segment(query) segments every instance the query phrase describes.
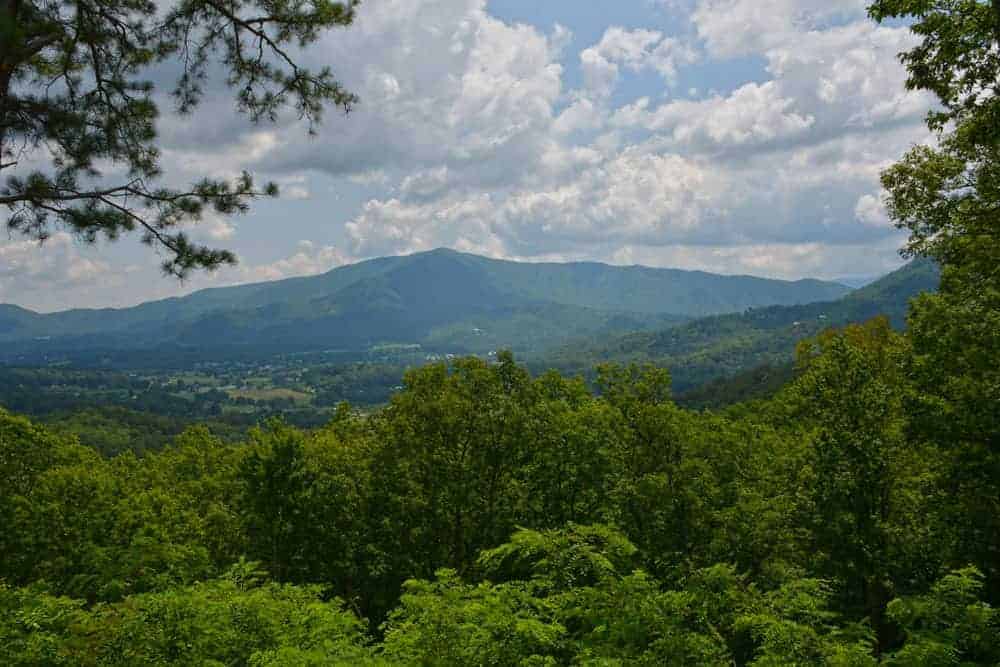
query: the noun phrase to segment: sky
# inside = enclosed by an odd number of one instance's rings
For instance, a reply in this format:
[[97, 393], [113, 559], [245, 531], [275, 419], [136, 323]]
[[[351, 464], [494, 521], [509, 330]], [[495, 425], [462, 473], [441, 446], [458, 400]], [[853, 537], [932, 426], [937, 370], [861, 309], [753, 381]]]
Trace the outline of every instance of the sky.
[[350, 28], [331, 31], [298, 57], [312, 65], [326, 64], [362, 101], [348, 116], [331, 109], [314, 137], [294, 118], [254, 125], [239, 115], [222, 76], [210, 82], [206, 99], [192, 117], [165, 114], [160, 123], [164, 168], [171, 184], [237, 174], [244, 169], [281, 185], [281, 199], [256, 203], [245, 217], [210, 217], [188, 231], [198, 240], [236, 251], [241, 264], [180, 282], [159, 273], [160, 256], [132, 239], [90, 247], [59, 231], [42, 246], [19, 236], [0, 237], [0, 301], [43, 311], [80, 307], [121, 307], [208, 287], [318, 273], [365, 258], [447, 247], [494, 257], [533, 261], [592, 260], [782, 278], [850, 278], [879, 275], [899, 266], [903, 235], [888, 221], [877, 176], [912, 145], [930, 140], [922, 121], [932, 102], [924, 93], [908, 93], [896, 54], [916, 43], [906, 26], [873, 24], [860, 0], [367, 0]]

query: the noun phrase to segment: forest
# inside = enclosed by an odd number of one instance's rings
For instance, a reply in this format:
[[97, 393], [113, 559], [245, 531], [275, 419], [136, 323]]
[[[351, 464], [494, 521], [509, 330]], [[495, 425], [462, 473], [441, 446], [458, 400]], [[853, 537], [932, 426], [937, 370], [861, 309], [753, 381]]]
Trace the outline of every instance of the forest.
[[[931, 259], [940, 270], [939, 289], [910, 299], [904, 332], [883, 315], [822, 328], [795, 343], [795, 366], [763, 370], [769, 395], [710, 410], [678, 405], [669, 368], [649, 362], [601, 363], [590, 377], [533, 371], [507, 351], [490, 360], [463, 356], [409, 370], [383, 406], [361, 410], [342, 402], [315, 428], [270, 416], [246, 431], [195, 423], [176, 433], [176, 422], [119, 410], [47, 423], [0, 408], [0, 665], [495, 665], [984, 666], [1000, 664], [1000, 95], [1000, 1], [877, 0], [868, 9], [875, 21], [907, 21], [919, 43], [902, 56], [911, 89], [933, 92], [939, 103], [927, 118], [936, 143], [915, 147], [882, 174], [887, 215], [910, 234], [903, 255]], [[125, 150], [136, 174], [156, 174], [156, 154], [143, 152], [156, 108], [139, 105], [131, 144], [118, 143], [115, 122], [93, 132], [58, 180], [13, 181], [0, 201], [26, 206], [19, 223], [43, 235], [52, 210], [84, 233], [133, 231], [137, 223], [116, 208], [115, 190], [77, 208], [59, 208], [93, 158]], [[253, 189], [247, 175], [236, 190], [208, 181], [193, 195], [130, 186], [127, 196], [160, 203], [160, 218], [145, 227], [171, 251], [164, 268], [175, 274], [226, 263], [232, 256], [188, 243], [175, 225], [209, 201], [222, 213], [236, 211]], [[348, 107], [353, 101], [325, 72], [308, 81], [243, 60], [238, 29], [232, 65], [245, 107], [266, 117], [280, 103], [253, 88], [261, 82], [290, 86], [306, 116], [319, 112], [315, 95]], [[308, 45], [321, 26], [350, 23], [354, 2], [303, 17], [296, 3], [275, 3], [282, 39]], [[755, 351], [771, 354], [770, 329], [791, 345], [786, 309], [719, 317]], [[91, 119], [65, 100], [59, 114], [35, 126], [18, 117], [20, 132], [83, 134]], [[680, 355], [700, 325], [643, 340], [655, 352]], [[180, 49], [182, 30], [129, 56], [134, 69]], [[217, 4], [183, 3], [170, 20], [207, 18], [230, 27]], [[116, 413], [125, 426], [111, 446], [88, 446], [75, 432], [100, 432]], [[94, 50], [116, 33], [106, 26], [81, 37]], [[131, 401], [137, 379], [119, 373], [117, 390]], [[198, 70], [175, 94], [194, 104]], [[23, 61], [42, 74], [55, 70], [35, 52]], [[63, 384], [28, 372], [22, 384]], [[722, 361], [742, 355], [738, 344], [721, 350]], [[76, 54], [77, 42], [59, 38], [55, 42]]]
[[895, 333], [884, 318], [827, 332], [799, 346], [797, 376], [773, 398], [712, 413], [681, 409], [671, 399], [669, 372], [653, 366], [602, 366], [597, 396], [582, 381], [552, 372], [533, 377], [508, 354], [492, 365], [473, 357], [412, 370], [388, 406], [363, 416], [342, 405], [327, 426], [306, 432], [274, 419], [252, 430], [243, 442], [224, 443], [203, 427], [190, 427], [162, 451], [106, 457], [68, 437], [6, 412], [0, 417], [1, 517], [0, 662], [13, 665], [62, 664], [435, 664], [439, 665], [670, 664], [992, 665], [1000, 659], [999, 486], [996, 404], [970, 401], [991, 378], [953, 371], [969, 358], [937, 344], [941, 312], [952, 295], [945, 291], [914, 301], [909, 335]]

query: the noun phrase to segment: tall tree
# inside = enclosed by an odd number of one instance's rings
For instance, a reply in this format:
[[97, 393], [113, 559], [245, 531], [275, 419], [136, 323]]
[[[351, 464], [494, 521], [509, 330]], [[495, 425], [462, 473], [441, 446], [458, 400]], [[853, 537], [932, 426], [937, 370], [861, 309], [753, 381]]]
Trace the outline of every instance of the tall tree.
[[939, 135], [935, 146], [918, 146], [883, 174], [889, 213], [898, 226], [911, 231], [907, 253], [933, 256], [943, 265], [940, 293], [919, 297], [909, 316], [918, 376], [923, 398], [910, 408], [921, 435], [932, 437], [952, 453], [948, 492], [957, 500], [953, 509], [961, 540], [956, 552], [957, 562], [973, 558], [986, 576], [991, 601], [1000, 599], [1000, 322], [1000, 0], [882, 0], [871, 5], [870, 14], [877, 20], [905, 18], [922, 41], [900, 57], [909, 72], [908, 88], [933, 92], [941, 104], [928, 115], [928, 126]]
[[225, 69], [229, 86], [236, 91], [237, 108], [254, 120], [274, 120], [289, 106], [314, 127], [328, 102], [347, 111], [357, 99], [336, 81], [329, 67], [315, 72], [297, 63], [292, 48], [313, 44], [326, 29], [351, 24], [360, 0], [179, 0], [165, 4], [147, 0], [3, 0], [0, 4], [0, 172], [7, 177], [0, 189], [0, 204], [8, 210], [7, 225], [11, 229], [42, 241], [60, 226], [89, 242], [139, 230], [143, 242], [165, 251], [164, 271], [181, 277], [196, 268], [213, 268], [236, 261], [232, 253], [195, 244], [180, 229], [182, 223], [200, 219], [207, 206], [222, 214], [243, 213], [253, 197], [278, 194], [273, 184], [257, 189], [248, 173], [230, 182], [209, 177], [181, 190], [162, 186], [156, 122], [158, 116], [157, 89], [148, 78], [152, 68], [174, 60], [181, 72], [171, 93], [179, 113], [190, 113], [202, 98], [208, 70], [217, 61]]
[[828, 331], [815, 340], [802, 342], [799, 351], [803, 372], [790, 389], [792, 401], [799, 406], [800, 419], [814, 422], [813, 452], [808, 461], [812, 480], [806, 491], [812, 500], [810, 523], [815, 563], [821, 572], [844, 583], [843, 598], [847, 608], [862, 610], [876, 632], [879, 652], [895, 641], [894, 629], [885, 617], [886, 606], [899, 588], [913, 585], [935, 569], [923, 553], [934, 537], [929, 509], [933, 505], [926, 480], [932, 479], [928, 451], [905, 438], [906, 420], [902, 401], [908, 390], [905, 372], [908, 355], [904, 339], [893, 332], [883, 317], [862, 325], [852, 325], [842, 331]]

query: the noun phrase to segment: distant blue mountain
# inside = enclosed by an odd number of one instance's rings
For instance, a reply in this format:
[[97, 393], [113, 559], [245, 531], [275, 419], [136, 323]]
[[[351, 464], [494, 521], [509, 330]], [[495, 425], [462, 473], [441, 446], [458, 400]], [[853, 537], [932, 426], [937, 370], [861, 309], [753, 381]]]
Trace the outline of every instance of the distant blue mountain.
[[150, 349], [166, 346], [214, 350], [221, 354], [237, 349], [288, 350], [330, 349], [362, 350], [379, 343], [407, 343], [450, 347], [462, 352], [509, 347], [516, 349], [547, 348], [577, 337], [665, 327], [690, 318], [776, 305], [802, 304], [839, 298], [851, 290], [845, 285], [815, 280], [786, 281], [636, 266], [623, 267], [594, 263], [525, 263], [495, 260], [443, 249], [407, 256], [379, 258], [335, 269], [322, 275], [200, 291], [184, 297], [151, 302], [124, 309], [72, 310], [44, 315], [11, 305], [0, 306], [0, 338], [8, 355], [58, 351]]
[[576, 342], [546, 355], [544, 362], [568, 372], [585, 372], [599, 361], [650, 361], [670, 369], [676, 390], [680, 392], [763, 365], [781, 366], [792, 359], [797, 342], [832, 326], [863, 322], [877, 316], [886, 316], [895, 328], [903, 328], [910, 300], [918, 293], [937, 290], [940, 279], [940, 270], [932, 260], [920, 259], [838, 299], [795, 305], [780, 305], [748, 309], [744, 312], [710, 316], [656, 331], [638, 332], [594, 340], [589, 346]]

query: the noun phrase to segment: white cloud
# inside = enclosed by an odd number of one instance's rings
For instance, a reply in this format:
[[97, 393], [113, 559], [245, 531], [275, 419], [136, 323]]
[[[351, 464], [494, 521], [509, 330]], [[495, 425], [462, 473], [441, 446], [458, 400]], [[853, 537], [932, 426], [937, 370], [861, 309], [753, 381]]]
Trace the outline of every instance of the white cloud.
[[620, 66], [636, 72], [648, 68], [658, 72], [669, 85], [675, 82], [679, 66], [693, 62], [696, 58], [695, 52], [682, 41], [664, 36], [661, 32], [643, 29], [629, 30], [619, 27], [609, 27], [597, 44], [581, 52], [580, 59], [587, 91], [601, 98], [612, 92], [618, 79]]
[[700, 0], [690, 17], [712, 56], [727, 58], [763, 52], [773, 47], [796, 42], [803, 46], [809, 46], [799, 41], [803, 34], [813, 30], [820, 30], [834, 22], [863, 17], [868, 0]]
[[125, 280], [124, 273], [130, 273], [134, 267], [113, 267], [90, 248], [82, 245], [66, 232], [57, 232], [41, 244], [31, 240], [10, 240], [0, 243], [0, 303], [6, 302], [24, 304], [46, 311], [79, 307], [81, 295], [113, 290], [122, 286]]
[[785, 279], [799, 279], [803, 277], [830, 279], [856, 274], [859, 266], [863, 266], [875, 276], [898, 268], [902, 262], [896, 253], [898, 238], [892, 238], [876, 243], [831, 246], [817, 242], [757, 244], [748, 244], [740, 246], [676, 245], [652, 248], [645, 246], [623, 246], [610, 258], [613, 263], [628, 265], [635, 264], [717, 272], [731, 274], [765, 275]]
[[405, 202], [398, 199], [372, 200], [365, 204], [360, 214], [346, 225], [354, 255], [361, 256], [407, 253], [431, 249], [443, 245], [457, 247], [462, 244], [469, 246], [487, 242], [491, 236], [489, 220], [494, 208], [491, 196], [485, 192], [464, 197], [448, 196], [426, 203]]
[[505, 196], [487, 193], [452, 194], [428, 203], [403, 201], [396, 199], [369, 201], [358, 216], [347, 225], [355, 254], [366, 255], [417, 251], [443, 245], [484, 243], [493, 248], [499, 243], [510, 252], [521, 255], [540, 254], [589, 243], [603, 244], [614, 240], [660, 244], [698, 236], [721, 215], [713, 200], [725, 186], [725, 178], [679, 156], [650, 154], [635, 147], [605, 162], [592, 150], [589, 165], [571, 173], [569, 180], [561, 179], [549, 189], [533, 188], [512, 191]]
[[555, 120], [553, 124], [553, 129], [556, 134], [561, 135], [571, 134], [576, 131], [596, 130], [603, 126], [607, 115], [606, 111], [589, 98], [580, 98], [565, 108]]
[[730, 93], [699, 100], [674, 100], [654, 108], [646, 97], [616, 110], [611, 123], [623, 129], [639, 127], [672, 138], [676, 146], [688, 150], [746, 152], [744, 146], [784, 145], [822, 143], [834, 137], [902, 124], [919, 126], [931, 100], [927, 95], [905, 91], [905, 73], [895, 55], [915, 43], [907, 29], [882, 27], [864, 20], [848, 24], [798, 33], [780, 32], [781, 41], [762, 52], [771, 80], [746, 83]]
[[867, 225], [874, 227], [885, 227], [891, 224], [884, 203], [881, 198], [870, 194], [865, 194], [859, 198], [855, 207], [855, 215], [858, 220]]
[[596, 49], [592, 48], [581, 52], [580, 56], [581, 66], [583, 73], [585, 86], [589, 94], [599, 97], [610, 95], [618, 81], [619, 69], [617, 65], [601, 55]]
[[70, 235], [64, 232], [57, 232], [44, 242], [28, 240], [10, 241], [0, 245], [0, 278], [4, 278], [3, 289], [10, 291], [6, 281], [26, 277], [45, 276], [55, 284], [91, 279], [100, 273], [101, 266], [92, 260], [80, 255], [77, 246]]
[[[234, 179], [252, 165], [265, 159], [281, 147], [288, 140], [278, 128], [261, 129], [257, 128], [235, 137], [228, 143], [223, 136], [218, 142], [208, 139], [203, 143], [192, 145], [173, 146], [168, 143], [163, 151], [162, 162], [165, 173], [170, 175], [169, 181], [171, 185], [180, 186], [188, 185], [190, 181], [209, 175], [213, 178]], [[226, 115], [232, 115], [231, 111]]]
[[213, 212], [209, 212], [204, 215], [202, 220], [192, 224], [190, 227], [190, 233], [197, 238], [214, 242], [230, 240], [236, 235], [236, 227], [232, 222]]
[[894, 55], [913, 41], [906, 29], [879, 27], [863, 19], [864, 3], [857, 0], [697, 0], [690, 14], [707, 56], [725, 58], [751, 53], [762, 56], [768, 78], [698, 99], [673, 99], [654, 106], [649, 96], [612, 111], [606, 105], [623, 71], [657, 71], [668, 85], [701, 56], [686, 38], [648, 29], [607, 28], [598, 42], [578, 53], [585, 88], [566, 93], [557, 59], [571, 41], [569, 31], [559, 25], [547, 35], [533, 26], [505, 24], [489, 14], [482, 0], [389, 0], [366, 6], [356, 26], [323, 42], [322, 59], [342, 63], [347, 85], [358, 90], [364, 101], [356, 112], [313, 140], [280, 137], [266, 156], [271, 169], [322, 170], [383, 191], [347, 218], [344, 228], [353, 255], [366, 256], [446, 245], [483, 248], [518, 256], [591, 248], [594, 257], [608, 259], [615, 243], [659, 245], [694, 239], [733, 246], [757, 242], [801, 243], [805, 236], [841, 244], [885, 232], [857, 218], [854, 208], [860, 197], [877, 186], [878, 172], [900, 153], [905, 141], [920, 141], [919, 121], [928, 100], [904, 91], [904, 74]]
[[262, 169], [316, 169], [334, 175], [356, 175], [388, 170], [412, 173], [445, 165], [460, 172], [464, 179], [491, 182], [508, 177], [506, 167], [512, 163], [527, 167], [539, 154], [538, 146], [546, 140], [562, 90], [562, 68], [555, 58], [570, 41], [567, 29], [557, 26], [549, 36], [530, 26], [507, 24], [487, 14], [484, 0], [393, 0], [365, 5], [350, 30], [334, 32], [308, 53], [316, 62], [339, 62], [345, 85], [359, 94], [362, 101], [349, 116], [333, 119], [319, 136], [309, 139], [297, 133], [259, 164]]
[[578, 243], [602, 243], [613, 240], [649, 243], [655, 245], [697, 235], [720, 216], [717, 196], [726, 189], [725, 176], [712, 173], [702, 165], [677, 155], [647, 153], [638, 148], [631, 148], [605, 163], [586, 170], [573, 180], [548, 190], [521, 191], [511, 196], [500, 210], [496, 229], [522, 253], [533, 247], [547, 249]]
[[718, 96], [698, 101], [682, 100], [665, 104], [652, 111], [648, 110], [649, 100], [644, 98], [617, 111], [614, 120], [618, 125], [626, 127], [639, 125], [651, 131], [669, 134], [677, 144], [689, 144], [706, 149], [739, 147], [748, 144], [758, 144], [802, 134], [814, 124], [815, 116], [795, 112], [796, 99], [782, 96], [780, 87], [774, 80], [763, 84], [749, 83], [739, 88], [727, 97]]
[[243, 266], [227, 271], [221, 272], [217, 282], [244, 282], [276, 280], [290, 277], [319, 274], [349, 262], [349, 257], [336, 247], [327, 245], [318, 245], [308, 240], [299, 241], [295, 254], [272, 262], [257, 265]]
[[272, 261], [240, 264], [210, 273], [197, 273], [184, 283], [161, 275], [155, 258], [144, 257], [144, 264], [121, 263], [105, 244], [86, 245], [76, 241], [68, 232], [57, 232], [42, 244], [28, 240], [11, 240], [0, 243], [0, 303], [14, 303], [44, 312], [74, 308], [125, 307], [144, 301], [189, 293], [199, 289], [322, 273], [356, 259], [333, 246], [317, 244], [307, 240], [300, 241], [290, 255]]
[[406, 197], [425, 199], [442, 192], [449, 183], [450, 175], [448, 167], [441, 166], [436, 168], [417, 172], [406, 177], [399, 188]]
[[[288, 278], [321, 274], [339, 266], [350, 263], [356, 259], [336, 246], [321, 244], [308, 240], [299, 240], [290, 254], [274, 260], [254, 263], [244, 261], [232, 267], [223, 267], [211, 273], [197, 273], [183, 283], [169, 279], [155, 282], [158, 289], [156, 297], [161, 298], [183, 294], [209, 287], [219, 287], [247, 283], [279, 280]], [[148, 275], [153, 267], [145, 267], [145, 271]]]
[[801, 35], [799, 42], [776, 47], [767, 51], [768, 70], [780, 84], [785, 93], [796, 97], [806, 109], [816, 110], [824, 126], [839, 130], [856, 127], [867, 128], [882, 124], [904, 121], [918, 124], [933, 101], [925, 94], [905, 91], [905, 72], [896, 57], [898, 53], [913, 46], [916, 40], [908, 29], [877, 26], [867, 21], [859, 21], [851, 24]]
[[549, 38], [550, 46], [553, 56], [558, 57], [564, 53], [571, 43], [573, 39], [573, 35], [572, 31], [563, 25], [556, 23]]
[[375, 185], [380, 185], [385, 186], [390, 183], [390, 179], [385, 170], [379, 169], [372, 170], [351, 174], [348, 178], [349, 181], [358, 185], [370, 186]]

